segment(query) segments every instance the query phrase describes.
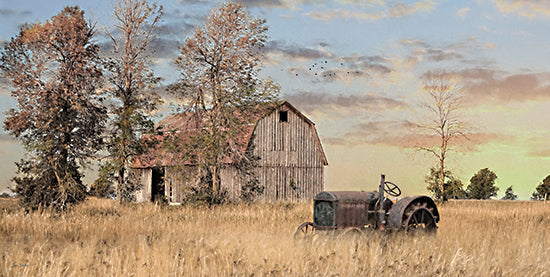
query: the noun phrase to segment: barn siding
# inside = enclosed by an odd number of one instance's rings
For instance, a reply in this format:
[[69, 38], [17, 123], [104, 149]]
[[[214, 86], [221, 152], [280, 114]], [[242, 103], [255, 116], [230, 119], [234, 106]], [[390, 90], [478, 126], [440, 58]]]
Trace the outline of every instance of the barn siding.
[[150, 168], [145, 168], [143, 169], [135, 169], [140, 182], [142, 186], [142, 188], [140, 191], [136, 192], [136, 201], [139, 202], [151, 201], [151, 195], [152, 169]]
[[[256, 171], [256, 174], [261, 186], [265, 186], [263, 200], [268, 201], [286, 200], [291, 201], [311, 200], [317, 193], [322, 191], [324, 186], [324, 156], [320, 147], [314, 125], [308, 123], [299, 115], [292, 110], [283, 105], [273, 113], [259, 120], [257, 124], [253, 143], [254, 147], [254, 154], [260, 157]], [[288, 122], [279, 122], [279, 111], [287, 111], [288, 117]]]
[[[254, 148], [254, 154], [260, 158], [255, 169], [255, 173], [260, 185], [264, 187], [264, 194], [259, 199], [268, 202], [281, 200], [288, 201], [301, 201], [313, 199], [315, 195], [324, 190], [324, 168], [326, 161], [314, 124], [298, 113], [294, 109], [290, 104], [282, 104], [277, 110], [258, 121], [255, 128], [252, 144]], [[165, 188], [166, 198], [171, 202], [179, 203], [183, 201], [185, 188], [197, 182], [197, 166], [172, 166], [165, 168]], [[236, 168], [232, 166], [227, 166], [220, 169], [221, 186], [228, 191], [230, 199], [237, 200], [241, 192], [241, 177]], [[151, 187], [152, 169], [135, 169], [140, 171], [143, 190], [140, 194], [140, 201], [147, 201], [151, 199]], [[286, 111], [288, 115], [288, 122], [280, 122], [279, 111]]]

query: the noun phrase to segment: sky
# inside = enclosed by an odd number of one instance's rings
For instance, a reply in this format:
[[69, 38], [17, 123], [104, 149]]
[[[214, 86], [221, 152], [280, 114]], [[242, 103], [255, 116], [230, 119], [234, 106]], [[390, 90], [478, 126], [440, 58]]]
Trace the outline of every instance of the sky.
[[[530, 0], [474, 0], [470, 1], [418, 0], [296, 0], [241, 0], [253, 16], [266, 19], [269, 31], [261, 77], [272, 79], [280, 84], [282, 97], [300, 110], [314, 122], [329, 162], [325, 176], [325, 189], [330, 190], [375, 190], [382, 174], [402, 188], [404, 195], [427, 194], [424, 180], [431, 167], [437, 165], [437, 159], [426, 152], [418, 151], [414, 144], [416, 134], [415, 123], [424, 120], [425, 113], [421, 103], [425, 96], [423, 85], [430, 73], [445, 72], [456, 76], [464, 95], [464, 103], [459, 115], [467, 123], [469, 139], [453, 143], [446, 166], [467, 186], [471, 177], [482, 168], [488, 168], [496, 173], [500, 199], [509, 185], [521, 199], [528, 199], [534, 190], [550, 172], [550, 11], [550, 1]], [[177, 80], [179, 73], [173, 62], [178, 54], [178, 46], [200, 26], [210, 10], [220, 5], [222, 1], [181, 0], [177, 1], [159, 1], [165, 12], [159, 39], [155, 43], [155, 73], [163, 78], [162, 85], [167, 85]], [[96, 24], [98, 42], [105, 38], [103, 31], [113, 25], [110, 0], [81, 1], [53, 0], [0, 0], [0, 46], [16, 35], [24, 22], [43, 22], [69, 5], [78, 5], [84, 10], [88, 19]], [[14, 162], [24, 157], [23, 147], [2, 130], [0, 136], [0, 192], [10, 185], [16, 170]], [[7, 80], [0, 77], [0, 120], [5, 120], [4, 112], [15, 106]], [[166, 109], [157, 115], [158, 120], [171, 111]], [[94, 172], [89, 172], [86, 181], [92, 183]]]

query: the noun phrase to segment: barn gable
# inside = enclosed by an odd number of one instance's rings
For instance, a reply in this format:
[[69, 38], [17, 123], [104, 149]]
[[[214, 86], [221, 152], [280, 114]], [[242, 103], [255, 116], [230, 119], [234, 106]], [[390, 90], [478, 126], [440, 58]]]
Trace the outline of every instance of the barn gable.
[[[295, 201], [310, 200], [324, 188], [324, 168], [328, 163], [315, 127], [314, 123], [288, 102], [284, 102], [274, 110], [263, 116], [259, 116], [244, 134], [245, 138], [235, 138], [248, 141], [248, 146], [259, 159], [254, 171], [260, 186], [264, 186], [264, 193], [260, 199], [264, 201]], [[171, 202], [181, 202], [183, 198], [183, 191], [185, 187], [196, 183], [196, 166], [189, 165], [182, 167], [156, 160], [148, 162], [146, 157], [137, 157], [132, 165], [140, 177], [143, 189], [138, 195], [138, 200], [147, 201], [154, 198], [160, 194]], [[231, 199], [239, 199], [241, 187], [241, 179], [238, 171], [230, 162], [221, 169], [220, 176], [222, 188], [226, 189]], [[160, 123], [172, 122], [171, 127], [185, 128], [184, 116], [180, 114], [165, 118]], [[163, 180], [163, 184], [154, 184], [159, 180]]]
[[324, 187], [324, 168], [328, 163], [319, 138], [315, 128], [315, 124], [288, 102], [285, 102], [274, 111], [257, 122], [254, 132], [253, 142], [255, 155], [260, 157], [256, 171], [256, 175], [260, 183], [265, 189], [264, 200], [273, 201], [283, 199], [292, 201], [311, 200], [317, 193], [322, 191]]

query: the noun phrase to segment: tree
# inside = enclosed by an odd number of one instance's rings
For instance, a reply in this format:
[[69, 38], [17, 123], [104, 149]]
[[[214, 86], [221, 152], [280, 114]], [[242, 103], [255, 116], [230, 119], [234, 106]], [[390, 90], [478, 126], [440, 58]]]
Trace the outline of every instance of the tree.
[[102, 82], [102, 71], [97, 45], [91, 42], [95, 29], [84, 19], [84, 12], [77, 7], [67, 7], [44, 23], [26, 24], [22, 26], [18, 35], [5, 45], [0, 62], [0, 71], [11, 83], [12, 89], [11, 94], [17, 101], [17, 108], [9, 109], [3, 128], [22, 142], [27, 151], [27, 157], [18, 164], [18, 177], [14, 178], [17, 193], [23, 196], [22, 204], [28, 209], [36, 209], [41, 206], [49, 206], [58, 210], [64, 210], [72, 203], [77, 203], [85, 199], [85, 187], [82, 182], [82, 174], [79, 169], [87, 166], [90, 158], [94, 156], [101, 144], [101, 135], [103, 131], [106, 113], [101, 104], [102, 98], [98, 89]]
[[88, 195], [94, 196], [100, 198], [104, 198], [115, 199], [117, 194], [116, 189], [113, 185], [112, 180], [117, 180], [113, 175], [112, 168], [107, 165], [100, 165], [99, 174], [99, 178], [95, 180], [93, 184], [89, 188]]
[[151, 42], [157, 37], [159, 21], [162, 15], [162, 7], [155, 4], [151, 5], [145, 0], [119, 0], [114, 6], [115, 29], [114, 33], [108, 32], [113, 44], [111, 55], [106, 65], [109, 70], [108, 78], [111, 84], [110, 92], [114, 100], [110, 110], [113, 116], [108, 133], [107, 148], [109, 155], [108, 160], [103, 166], [100, 177], [96, 184], [108, 185], [114, 180], [117, 184], [117, 194], [120, 201], [133, 200], [135, 191], [140, 188], [130, 172], [131, 158], [143, 152], [143, 145], [140, 141], [141, 134], [151, 132], [154, 125], [150, 115], [161, 101], [158, 95], [150, 90], [159, 80], [154, 74], [151, 68], [152, 56]]
[[495, 186], [495, 181], [498, 177], [495, 173], [487, 168], [485, 168], [480, 170], [470, 178], [470, 183], [467, 188], [467, 193], [470, 199], [489, 199], [497, 195], [499, 188]]
[[254, 159], [250, 155], [251, 151], [241, 151], [247, 142], [234, 139], [242, 136], [253, 118], [272, 106], [276, 101], [279, 87], [271, 81], [260, 80], [257, 76], [263, 55], [262, 50], [267, 39], [265, 20], [251, 17], [242, 5], [234, 3], [226, 3], [216, 10], [212, 10], [206, 20], [205, 24], [184, 41], [176, 63], [181, 70], [181, 80], [172, 88], [185, 102], [184, 110], [193, 114], [192, 119], [196, 131], [192, 134], [186, 133], [186, 143], [180, 143], [179, 152], [199, 165], [199, 172], [202, 186], [210, 187], [209, 192], [214, 196], [208, 199], [216, 199], [216, 195], [222, 195], [219, 176], [220, 167], [229, 160], [237, 164], [242, 164], [241, 169], [246, 170]]
[[[427, 116], [424, 122], [416, 125], [429, 136], [433, 136], [438, 138], [439, 144], [435, 146], [427, 145], [420, 146], [419, 149], [430, 153], [438, 159], [439, 165], [439, 191], [445, 191], [445, 175], [446, 165], [445, 163], [450, 147], [457, 137], [465, 135], [465, 125], [458, 112], [462, 108], [462, 104], [464, 96], [463, 92], [456, 79], [451, 75], [444, 73], [434, 73], [429, 75], [428, 80], [425, 84], [423, 89], [427, 94], [427, 100], [421, 105], [427, 112]], [[446, 194], [443, 194], [441, 200], [446, 202]]]
[[513, 191], [512, 186], [510, 186], [506, 189], [505, 194], [502, 199], [503, 200], [517, 200], [518, 198], [518, 197]]
[[430, 174], [426, 175], [425, 181], [427, 184], [427, 189], [431, 192], [436, 199], [462, 199], [466, 198], [466, 194], [463, 188], [463, 183], [452, 174], [449, 170], [445, 170], [445, 175], [444, 189], [442, 194], [441, 188], [440, 175], [440, 170], [434, 167], [430, 168]]
[[532, 199], [535, 200], [549, 200], [550, 198], [550, 175], [548, 175], [535, 189], [535, 190], [532, 194]]

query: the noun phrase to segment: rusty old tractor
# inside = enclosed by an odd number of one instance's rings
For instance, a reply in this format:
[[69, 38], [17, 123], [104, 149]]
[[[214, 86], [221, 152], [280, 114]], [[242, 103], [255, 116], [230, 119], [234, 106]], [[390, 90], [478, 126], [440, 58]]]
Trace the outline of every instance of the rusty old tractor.
[[325, 191], [315, 195], [313, 209], [313, 222], [305, 222], [296, 229], [295, 238], [312, 236], [318, 231], [338, 231], [358, 233], [368, 229], [392, 231], [403, 230], [407, 232], [434, 232], [437, 228], [436, 224], [440, 219], [437, 207], [432, 199], [427, 196], [415, 196], [402, 198], [394, 203], [385, 194], [396, 197], [401, 195], [401, 189], [392, 182], [385, 181], [385, 176], [381, 175], [379, 191], [368, 192], [360, 191]]

